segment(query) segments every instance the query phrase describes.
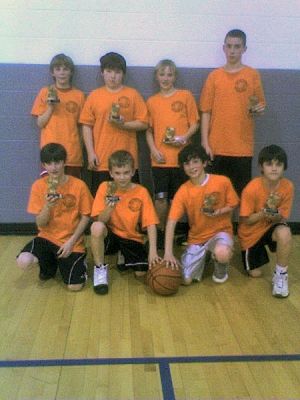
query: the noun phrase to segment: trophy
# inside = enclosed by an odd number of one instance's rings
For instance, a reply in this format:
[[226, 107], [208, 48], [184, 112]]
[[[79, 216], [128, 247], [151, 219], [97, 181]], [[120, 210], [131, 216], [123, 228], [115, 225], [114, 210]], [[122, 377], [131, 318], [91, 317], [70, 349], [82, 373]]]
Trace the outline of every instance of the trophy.
[[278, 214], [278, 206], [280, 202], [280, 195], [274, 192], [271, 192], [268, 197], [264, 210], [266, 213], [271, 215], [274, 216]]
[[248, 106], [248, 110], [250, 114], [255, 114], [255, 110], [254, 112], [253, 109], [259, 102], [259, 100], [257, 96], [255, 95], [251, 95], [253, 96], [249, 96], [248, 101], [249, 101]]
[[164, 136], [163, 142], [166, 144], [172, 144], [172, 145], [176, 144], [175, 135], [175, 128], [171, 127], [167, 127], [165, 131], [165, 138]]
[[106, 200], [109, 202], [117, 203], [120, 199], [120, 197], [115, 195], [115, 193], [117, 189], [116, 183], [113, 181], [108, 181], [107, 183]]
[[57, 91], [55, 87], [52, 85], [51, 84], [48, 88], [48, 93], [47, 102], [51, 104], [55, 104], [60, 102], [60, 99], [58, 97]]
[[49, 176], [47, 182], [48, 189], [48, 193], [47, 193], [50, 198], [62, 198], [62, 195], [58, 193], [57, 192], [56, 190], [59, 183], [59, 181], [57, 177], [53, 177]]
[[214, 193], [209, 193], [211, 194], [206, 194], [204, 198], [202, 210], [203, 213], [209, 215], [213, 215], [215, 210], [214, 211], [214, 207], [217, 203], [217, 195]]
[[120, 105], [117, 103], [112, 103], [112, 105], [110, 115], [110, 119], [118, 121], [119, 119], [120, 121]]

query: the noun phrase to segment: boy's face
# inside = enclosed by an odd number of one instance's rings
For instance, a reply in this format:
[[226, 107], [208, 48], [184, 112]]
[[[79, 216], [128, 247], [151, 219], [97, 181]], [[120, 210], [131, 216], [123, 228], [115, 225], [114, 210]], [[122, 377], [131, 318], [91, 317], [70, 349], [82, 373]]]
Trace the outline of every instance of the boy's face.
[[243, 54], [246, 50], [246, 45], [245, 47], [241, 38], [231, 37], [227, 37], [223, 46], [223, 50], [225, 54], [227, 62], [230, 64], [235, 64], [241, 62], [241, 59]]
[[206, 162], [203, 163], [200, 159], [201, 158], [193, 158], [183, 163], [183, 168], [186, 175], [191, 179], [196, 179], [200, 178], [205, 174], [205, 170], [204, 169], [206, 165]]
[[59, 179], [63, 177], [64, 173], [65, 162], [62, 160], [58, 161], [52, 161], [48, 163], [43, 163], [43, 166], [46, 170], [49, 176], [53, 178], [54, 177]]
[[135, 172], [131, 165], [128, 164], [123, 166], [117, 167], [119, 166], [113, 166], [110, 171], [110, 175], [114, 181], [117, 185], [117, 188], [124, 190], [130, 187], [131, 183], [131, 180]]
[[282, 177], [284, 173], [284, 163], [277, 160], [273, 160], [269, 161], [266, 161], [262, 164], [261, 169], [262, 174], [268, 181], [273, 182], [279, 181]]
[[168, 90], [172, 90], [174, 88], [174, 84], [176, 79], [176, 75], [174, 69], [168, 66], [164, 67], [160, 67], [156, 74], [156, 78], [159, 84], [161, 90], [168, 91]]
[[120, 88], [122, 85], [124, 76], [124, 72], [120, 69], [110, 68], [105, 68], [102, 73], [101, 72], [106, 87], [112, 90], [116, 90]]
[[70, 68], [62, 64], [63, 65], [57, 65], [53, 67], [52, 76], [55, 79], [56, 85], [64, 87], [70, 85], [72, 72], [71, 72]]

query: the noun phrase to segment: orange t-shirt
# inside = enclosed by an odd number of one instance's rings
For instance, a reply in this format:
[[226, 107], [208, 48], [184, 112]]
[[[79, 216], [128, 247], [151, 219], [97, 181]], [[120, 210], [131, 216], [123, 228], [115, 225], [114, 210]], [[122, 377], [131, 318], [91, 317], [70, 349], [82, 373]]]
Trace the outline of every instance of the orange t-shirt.
[[209, 144], [212, 150], [215, 155], [232, 156], [252, 156], [254, 144], [254, 119], [248, 111], [249, 103], [249, 97], [254, 95], [258, 97], [259, 102], [265, 103], [264, 93], [259, 73], [254, 69], [246, 66], [239, 71], [234, 73], [226, 72], [223, 68], [219, 68], [210, 73], [206, 81], [201, 94], [200, 103], [200, 111], [211, 113], [209, 136]]
[[165, 156], [166, 163], [163, 164], [159, 163], [152, 159], [152, 166], [161, 167], [178, 167], [178, 154], [182, 147], [175, 147], [164, 143], [165, 132], [167, 127], [171, 127], [175, 128], [175, 136], [182, 136], [186, 134], [191, 125], [196, 124], [199, 120], [199, 116], [195, 100], [191, 92], [187, 90], [177, 90], [172, 95], [167, 97], [163, 96], [159, 93], [151, 97], [147, 100], [147, 104], [150, 117], [150, 125], [153, 129], [153, 135], [156, 148]]
[[188, 244], [199, 244], [207, 242], [212, 237], [219, 232], [226, 232], [232, 235], [232, 229], [231, 214], [227, 213], [219, 216], [210, 217], [205, 215], [202, 211], [204, 204], [204, 199], [209, 195], [213, 195], [215, 199], [214, 209], [219, 209], [227, 206], [235, 208], [239, 202], [238, 196], [234, 190], [229, 178], [219, 175], [207, 174], [205, 181], [200, 185], [194, 185], [190, 180], [183, 184], [176, 193], [172, 203], [168, 218], [170, 220], [177, 221], [185, 214], [187, 214], [190, 227], [188, 235]]
[[108, 158], [114, 152], [120, 150], [126, 150], [131, 153], [135, 160], [135, 166], [137, 166], [137, 149], [136, 132], [131, 132], [120, 129], [109, 122], [109, 117], [111, 110], [112, 103], [118, 103], [120, 106], [120, 115], [124, 117], [125, 121], [129, 121], [138, 120], [147, 124], [148, 120], [146, 104], [141, 96], [135, 89], [124, 86], [117, 92], [109, 92], [105, 86], [93, 91], [88, 97], [80, 116], [80, 122], [83, 124], [93, 126], [93, 139], [95, 152], [99, 158], [99, 165], [97, 168], [98, 171], [108, 171]]
[[[252, 180], [245, 188], [242, 193], [240, 211], [240, 217], [248, 217], [254, 213], [256, 213], [266, 207], [267, 200], [271, 192], [265, 187], [262, 177], [257, 177]], [[254, 224], [248, 225], [242, 221], [239, 224], [238, 231], [238, 235], [242, 249], [245, 250], [251, 247], [255, 244], [272, 225], [272, 223], [266, 219], [263, 219]], [[278, 203], [277, 208], [284, 219], [288, 218], [290, 214], [292, 206], [294, 193], [294, 186], [292, 182], [285, 178], [281, 178], [279, 185], [274, 194], [276, 195]]]
[[[115, 195], [120, 197], [120, 201], [116, 205], [110, 216], [110, 218], [107, 224], [113, 233], [123, 238], [143, 243], [143, 235], [139, 232], [139, 228], [144, 229], [149, 226], [159, 223], [152, 200], [146, 188], [136, 183], [133, 187], [126, 191], [117, 190]], [[107, 190], [108, 182], [102, 182], [99, 187], [92, 208], [92, 217], [96, 217], [105, 209], [106, 205], [105, 201]]]
[[[66, 165], [71, 166], [83, 166], [83, 161], [81, 140], [78, 123], [80, 113], [83, 107], [85, 97], [83, 92], [75, 88], [69, 89], [56, 89], [60, 102], [56, 104], [53, 113], [45, 127], [41, 129], [40, 145], [41, 149], [45, 145], [52, 142], [60, 144], [64, 146], [67, 152], [67, 158]], [[35, 100], [31, 112], [32, 115], [37, 117], [45, 112], [47, 108], [48, 87], [44, 87], [40, 91]]]
[[[82, 215], [90, 215], [92, 206], [93, 199], [86, 185], [83, 181], [72, 176], [68, 176], [67, 182], [58, 186], [57, 190], [62, 196], [51, 209], [50, 219], [47, 225], [39, 228], [38, 236], [48, 240], [59, 246], [65, 243], [72, 235], [77, 227]], [[33, 214], [38, 215], [41, 211], [45, 203], [45, 197], [48, 191], [47, 184], [47, 177], [36, 180], [33, 184], [31, 190], [27, 211]], [[76, 243], [73, 249], [74, 252], [85, 252], [83, 235]]]

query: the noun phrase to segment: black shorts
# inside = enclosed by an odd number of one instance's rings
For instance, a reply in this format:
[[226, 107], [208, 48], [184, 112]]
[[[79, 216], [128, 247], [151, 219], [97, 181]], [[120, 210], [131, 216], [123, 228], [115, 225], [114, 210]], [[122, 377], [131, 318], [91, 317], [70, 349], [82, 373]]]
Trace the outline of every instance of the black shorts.
[[[111, 181], [112, 179], [110, 175], [109, 171], [92, 171], [91, 178], [91, 192], [94, 197], [95, 197], [96, 194], [99, 186], [102, 182], [107, 181]], [[136, 170], [134, 175], [132, 178], [132, 182], [139, 183], [139, 178], [138, 171]]]
[[123, 238], [113, 233], [112, 231], [108, 230], [108, 234], [105, 239], [105, 254], [114, 254], [120, 250], [124, 257], [126, 269], [132, 268], [135, 271], [148, 271], [148, 256], [145, 245], [139, 242]]
[[183, 170], [179, 168], [170, 168], [152, 167], [152, 171], [154, 186], [156, 195], [165, 194], [164, 198], [173, 199], [176, 192], [183, 183], [188, 179]]
[[38, 258], [41, 273], [46, 276], [50, 277], [54, 277], [58, 267], [62, 276], [64, 283], [68, 285], [73, 284], [80, 284], [85, 282], [87, 279], [86, 253], [73, 252], [66, 258], [58, 258], [57, 256], [58, 246], [47, 240], [39, 237], [37, 237], [25, 245], [21, 252], [29, 252]]
[[246, 185], [250, 182], [251, 178], [252, 168], [252, 157], [236, 157], [216, 155], [210, 166], [206, 167], [206, 171], [209, 173], [224, 175], [229, 177], [238, 195], [240, 196], [242, 191]]
[[289, 226], [285, 223], [279, 223], [271, 226], [267, 232], [261, 237], [259, 241], [250, 248], [246, 250], [242, 251], [242, 258], [245, 270], [248, 271], [263, 266], [269, 262], [269, 257], [265, 246], [267, 246], [271, 252], [276, 252], [277, 244], [276, 242], [272, 240], [272, 235], [276, 227], [282, 225]]

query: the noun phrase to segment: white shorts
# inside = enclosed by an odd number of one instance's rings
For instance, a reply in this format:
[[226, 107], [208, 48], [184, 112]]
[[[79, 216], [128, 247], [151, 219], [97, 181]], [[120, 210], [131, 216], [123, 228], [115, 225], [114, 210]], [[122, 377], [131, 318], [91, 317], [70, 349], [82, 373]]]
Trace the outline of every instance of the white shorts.
[[225, 232], [220, 232], [203, 244], [193, 244], [188, 246], [182, 255], [181, 259], [182, 271], [184, 279], [191, 279], [199, 281], [201, 280], [204, 269], [210, 258], [210, 254], [213, 253], [217, 242], [221, 241], [224, 244], [230, 247], [234, 246], [232, 236]]

